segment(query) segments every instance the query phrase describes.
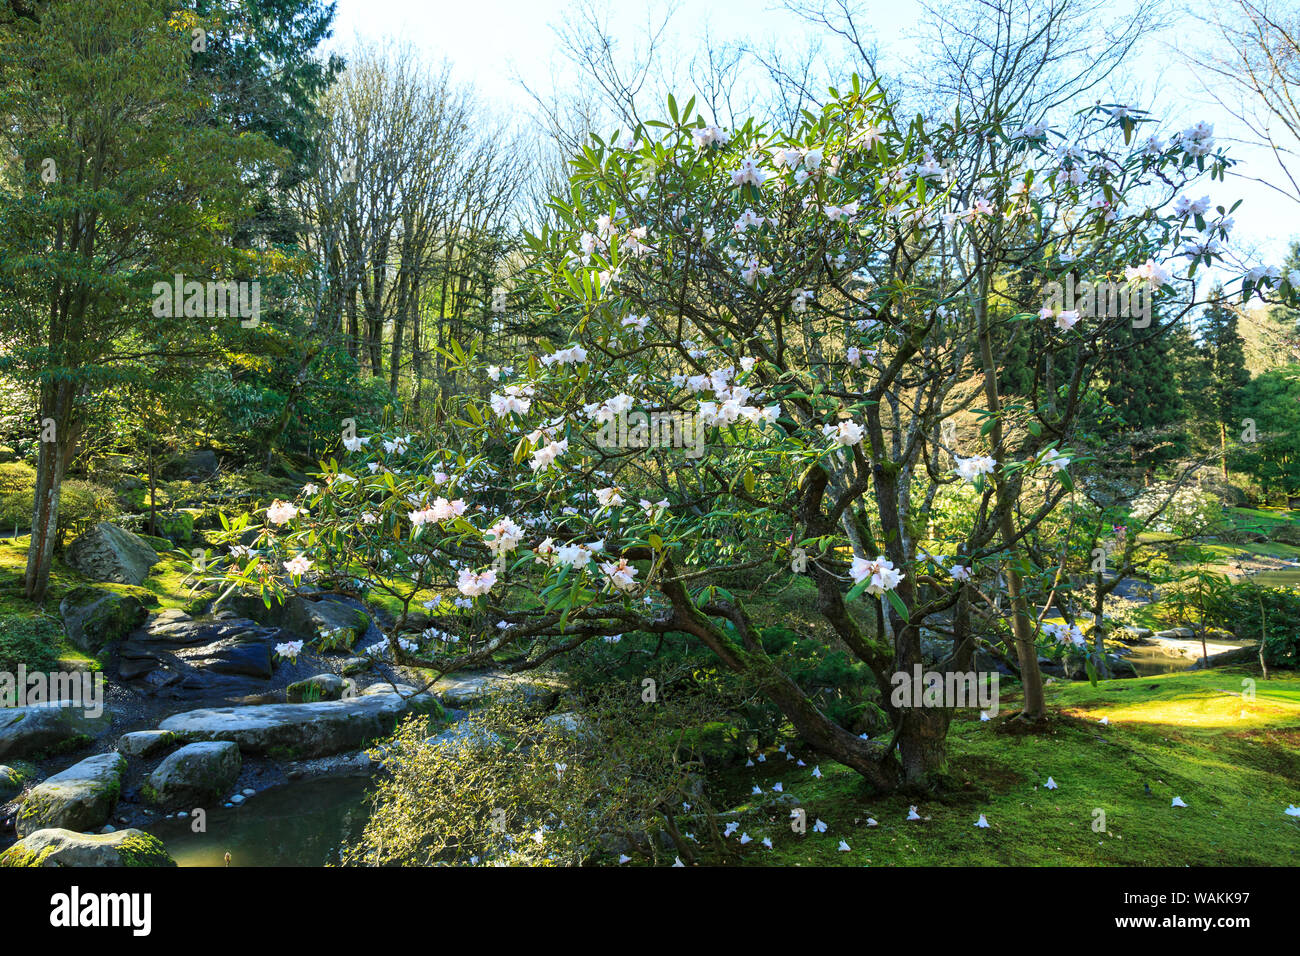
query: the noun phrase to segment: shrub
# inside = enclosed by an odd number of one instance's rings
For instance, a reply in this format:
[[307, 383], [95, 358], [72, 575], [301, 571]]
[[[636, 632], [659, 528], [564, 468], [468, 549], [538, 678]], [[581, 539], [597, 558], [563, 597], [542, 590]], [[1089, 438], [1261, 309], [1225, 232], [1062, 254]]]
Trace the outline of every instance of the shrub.
[[[1214, 494], [1191, 487], [1177, 489], [1168, 505], [1149, 525], [1148, 530], [1181, 536], [1191, 536], [1204, 534], [1218, 526], [1222, 520], [1222, 504]], [[1131, 511], [1132, 518], [1139, 522], [1146, 522], [1161, 508], [1169, 494], [1169, 486], [1157, 485], [1139, 497], [1133, 504]]]
[[[345, 865], [427, 865], [451, 862], [484, 865], [574, 865], [629, 849], [657, 855], [659, 846], [648, 834], [673, 829], [684, 802], [692, 806], [691, 828], [705, 833], [717, 828], [695, 763], [683, 752], [681, 727], [695, 718], [665, 698], [652, 708], [640, 703], [639, 686], [630, 694], [622, 684], [584, 710], [579, 733], [540, 721], [536, 709], [520, 698], [498, 697], [463, 721], [459, 739], [434, 743], [419, 721], [407, 721], [380, 751], [386, 771], [374, 796], [375, 809], [360, 839], [342, 853]], [[680, 841], [676, 852], [687, 860], [693, 853]]]
[[1272, 667], [1296, 668], [1300, 664], [1300, 634], [1295, 627], [1300, 618], [1300, 593], [1285, 587], [1265, 588], [1243, 581], [1215, 591], [1207, 601], [1207, 616], [1212, 624], [1229, 629], [1240, 639], [1263, 641], [1265, 663]]
[[[60, 544], [69, 533], [75, 535], [101, 521], [114, 518], [119, 512], [116, 496], [108, 487], [80, 479], [66, 479], [62, 486], [57, 530]], [[0, 464], [0, 528], [30, 529], [36, 481], [36, 471], [24, 463]]]
[[1268, 536], [1271, 541], [1292, 546], [1300, 546], [1300, 526], [1289, 523], [1283, 523], [1269, 529]]
[[53, 620], [38, 616], [14, 616], [0, 619], [0, 672], [15, 673], [19, 665], [25, 665], [28, 671], [47, 671], [56, 667], [62, 633], [61, 626]]

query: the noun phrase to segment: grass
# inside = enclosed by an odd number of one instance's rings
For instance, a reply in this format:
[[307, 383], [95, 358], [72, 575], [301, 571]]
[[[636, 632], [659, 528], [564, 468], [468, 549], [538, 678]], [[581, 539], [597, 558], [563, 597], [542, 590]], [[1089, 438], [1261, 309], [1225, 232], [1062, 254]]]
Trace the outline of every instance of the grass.
[[[742, 828], [754, 841], [739, 848], [739, 830], [727, 843], [747, 865], [845, 866], [930, 865], [1300, 865], [1300, 819], [1284, 814], [1287, 805], [1300, 803], [1300, 675], [1287, 674], [1266, 682], [1245, 668], [1088, 683], [1053, 684], [1047, 689], [1053, 716], [1044, 734], [1007, 733], [1014, 704], [1004, 693], [1000, 718], [982, 723], [974, 713], [960, 713], [950, 732], [950, 785], [942, 796], [871, 796], [852, 770], [823, 762], [821, 780], [810, 776], [816, 757], [800, 753], [808, 765], [802, 768], [769, 750], [766, 762], [720, 774], [718, 806], [740, 805]], [[770, 806], [772, 784], [779, 781], [803, 803], [809, 828], [805, 836], [791, 832], [788, 806]], [[1247, 678], [1256, 680], [1254, 701], [1241, 697]], [[917, 805], [922, 821], [906, 821], [910, 805]], [[811, 831], [817, 818], [829, 825], [824, 834]], [[772, 852], [759, 846], [764, 835], [773, 839]], [[764, 797], [749, 796], [753, 784], [763, 786]], [[1170, 806], [1176, 795], [1189, 805], [1184, 809]], [[973, 826], [983, 813], [990, 829]], [[1042, 787], [1050, 775], [1060, 789]], [[839, 840], [846, 840], [851, 851], [839, 852]], [[721, 857], [705, 852], [707, 862], [721, 862]]]
[[[47, 614], [57, 617], [59, 603], [68, 592], [80, 586], [94, 586], [125, 596], [134, 596], [144, 605], [155, 610], [166, 608], [187, 608], [194, 599], [185, 580], [191, 564], [164, 554], [141, 587], [92, 581], [56, 559], [52, 567], [49, 586], [43, 606]], [[9, 619], [39, 617], [41, 609], [22, 596], [29, 538], [23, 538], [0, 540], [0, 628]], [[51, 649], [56, 657], [93, 669], [99, 669], [100, 664], [64, 639]]]

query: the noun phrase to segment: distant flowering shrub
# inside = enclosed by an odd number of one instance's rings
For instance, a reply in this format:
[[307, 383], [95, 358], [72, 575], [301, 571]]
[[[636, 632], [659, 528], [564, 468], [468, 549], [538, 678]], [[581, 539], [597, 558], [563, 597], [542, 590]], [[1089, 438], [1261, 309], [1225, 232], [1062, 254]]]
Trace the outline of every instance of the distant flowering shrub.
[[[1222, 519], [1222, 504], [1213, 494], [1190, 487], [1184, 487], [1177, 490], [1170, 499], [1170, 485], [1158, 485], [1149, 490], [1134, 501], [1131, 511], [1134, 520], [1147, 526], [1149, 530], [1182, 536], [1202, 534], [1216, 526]], [[1169, 504], [1161, 510], [1167, 499]]]

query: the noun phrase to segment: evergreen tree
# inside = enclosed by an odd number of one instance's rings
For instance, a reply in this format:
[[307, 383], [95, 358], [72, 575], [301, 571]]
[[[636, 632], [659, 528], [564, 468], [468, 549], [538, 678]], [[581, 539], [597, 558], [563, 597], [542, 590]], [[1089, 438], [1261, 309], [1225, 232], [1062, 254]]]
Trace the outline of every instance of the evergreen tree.
[[0, 22], [0, 55], [5, 81], [0, 89], [0, 171], [6, 186], [0, 192], [0, 325], [7, 339], [0, 370], [34, 388], [40, 443], [25, 591], [30, 599], [41, 600], [48, 584], [64, 474], [93, 397], [117, 382], [151, 380], [159, 370], [183, 370], [196, 355], [217, 353], [242, 334], [240, 319], [198, 314], [204, 309], [153, 310], [155, 282], [170, 283], [174, 273], [205, 279], [268, 271], [230, 246], [227, 235], [246, 211], [242, 171], [273, 161], [279, 152], [263, 137], [202, 123], [212, 98], [189, 74], [190, 27], [173, 17], [177, 7], [169, 0], [54, 0], [41, 8], [37, 24], [23, 18]]
[[1227, 430], [1235, 425], [1237, 409], [1241, 402], [1244, 388], [1250, 383], [1250, 375], [1246, 366], [1244, 342], [1238, 330], [1238, 313], [1223, 300], [1221, 287], [1216, 286], [1210, 293], [1209, 302], [1201, 317], [1201, 340], [1207, 379], [1207, 400], [1211, 419], [1218, 427], [1220, 448], [1223, 458], [1223, 477], [1227, 478]]

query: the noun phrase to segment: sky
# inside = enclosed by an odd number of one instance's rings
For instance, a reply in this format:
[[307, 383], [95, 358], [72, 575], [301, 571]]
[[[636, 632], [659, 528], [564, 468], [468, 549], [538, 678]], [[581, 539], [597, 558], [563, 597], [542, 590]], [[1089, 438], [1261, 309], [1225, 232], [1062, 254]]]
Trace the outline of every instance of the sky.
[[[521, 82], [548, 91], [555, 75], [563, 82], [574, 76], [559, 52], [554, 28], [564, 23], [569, 0], [339, 0], [332, 49], [343, 53], [357, 41], [381, 42], [390, 39], [407, 42], [433, 62], [448, 60], [456, 80], [472, 84], [480, 95], [501, 110], [520, 113], [533, 105]], [[1208, 33], [1193, 18], [1167, 20], [1164, 31], [1134, 60], [1128, 77], [1146, 104], [1160, 99], [1171, 121], [1160, 130], [1164, 136], [1203, 118], [1213, 123], [1219, 140], [1233, 140], [1239, 131], [1234, 120], [1201, 92], [1193, 74], [1177, 60], [1169, 44], [1208, 41]], [[721, 39], [790, 40], [809, 28], [798, 18], [770, 0], [681, 0], [669, 33], [670, 49], [687, 59], [696, 46], [705, 21], [712, 35]], [[1242, 199], [1233, 245], [1251, 250], [1250, 260], [1279, 265], [1292, 238], [1300, 238], [1300, 207], [1258, 184], [1230, 176], [1227, 183], [1207, 183], [1196, 195], [1209, 194], [1216, 204]], [[886, 62], [902, 63], [915, 45], [908, 35], [912, 21], [921, 14], [920, 0], [870, 0], [864, 6]], [[643, 42], [647, 24], [665, 8], [660, 0], [615, 0], [608, 6], [610, 29], [621, 45], [630, 46]], [[1234, 142], [1231, 151], [1247, 168], [1267, 177], [1277, 174], [1256, 150]]]

